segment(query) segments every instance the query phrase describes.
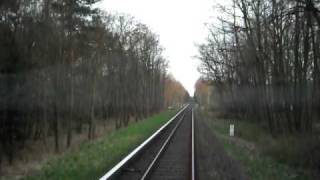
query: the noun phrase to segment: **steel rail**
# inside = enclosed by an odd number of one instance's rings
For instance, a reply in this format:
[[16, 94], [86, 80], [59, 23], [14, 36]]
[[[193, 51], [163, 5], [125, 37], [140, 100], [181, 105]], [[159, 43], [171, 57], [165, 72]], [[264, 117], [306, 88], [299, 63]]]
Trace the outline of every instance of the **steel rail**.
[[191, 157], [192, 155], [192, 160], [191, 164], [192, 162], [191, 166], [193, 167], [191, 167], [192, 169], [192, 173], [191, 177], [192, 175], [191, 179], [194, 180], [195, 180], [195, 155], [194, 140], [194, 111], [192, 107], [192, 144], [191, 142], [192, 146], [192, 152], [190, 153], [192, 153]]
[[110, 178], [118, 172], [123, 166], [129, 162], [129, 160], [136, 156], [139, 152], [155, 138], [159, 135], [162, 130], [164, 129], [176, 119], [178, 115], [179, 115], [190, 105], [186, 105], [174, 116], [166, 123], [162, 126], [154, 133], [147, 139], [137, 147], [130, 153], [125, 157], [117, 164], [104, 175], [98, 180], [106, 180]]
[[160, 149], [153, 160], [149, 165], [147, 169], [143, 175], [141, 179], [141, 180], [145, 180], [147, 178], [155, 164], [159, 159], [160, 155], [163, 153], [169, 142], [171, 140], [177, 129], [181, 123], [185, 116], [185, 112], [181, 118], [180, 118], [178, 122], [175, 126], [174, 128], [170, 133], [168, 137], [161, 147]]

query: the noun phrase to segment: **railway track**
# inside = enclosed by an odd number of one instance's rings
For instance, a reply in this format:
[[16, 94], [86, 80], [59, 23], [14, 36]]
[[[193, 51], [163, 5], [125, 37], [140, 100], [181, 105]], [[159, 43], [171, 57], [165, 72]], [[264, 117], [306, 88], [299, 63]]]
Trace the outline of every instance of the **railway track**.
[[177, 180], [181, 179], [186, 180], [193, 180], [195, 179], [194, 135], [193, 110], [192, 105], [188, 105], [183, 108], [172, 118], [145, 141], [124, 158], [115, 166], [99, 179], [102, 180], [143, 180], [150, 179], [161, 180], [172, 179]]

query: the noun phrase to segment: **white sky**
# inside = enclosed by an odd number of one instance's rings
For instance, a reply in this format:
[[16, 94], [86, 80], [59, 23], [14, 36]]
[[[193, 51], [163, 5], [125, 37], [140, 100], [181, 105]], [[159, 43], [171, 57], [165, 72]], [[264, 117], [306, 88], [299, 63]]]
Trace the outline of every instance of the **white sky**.
[[165, 47], [164, 55], [169, 61], [169, 71], [188, 91], [191, 96], [193, 96], [194, 90], [194, 85], [196, 81], [200, 76], [197, 70], [198, 60], [191, 57], [197, 55], [197, 48], [195, 47], [195, 43], [203, 42], [207, 34], [207, 30], [204, 24], [209, 21], [209, 18], [212, 17], [213, 9], [212, 7], [215, 5], [217, 0], [101, 0], [99, 7], [109, 12], [116, 12], [130, 14], [143, 23], [148, 25], [151, 29], [154, 32], [160, 36], [160, 44]]

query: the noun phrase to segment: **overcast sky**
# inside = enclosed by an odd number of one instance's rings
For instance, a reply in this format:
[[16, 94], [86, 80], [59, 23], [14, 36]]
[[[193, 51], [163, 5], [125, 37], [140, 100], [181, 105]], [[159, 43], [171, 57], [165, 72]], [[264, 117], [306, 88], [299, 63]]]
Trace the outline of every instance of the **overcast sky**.
[[212, 15], [213, 11], [212, 7], [216, 0], [102, 0], [99, 5], [100, 8], [110, 12], [116, 12], [129, 14], [133, 16], [143, 23], [148, 25], [151, 29], [154, 32], [160, 36], [160, 44], [165, 47], [164, 55], [169, 61], [169, 72], [189, 91], [190, 95], [193, 95], [195, 82], [200, 76], [197, 70], [198, 60], [191, 57], [197, 55], [197, 48], [195, 47], [195, 43], [203, 42], [207, 34], [207, 31], [204, 24], [209, 21], [209, 19]]

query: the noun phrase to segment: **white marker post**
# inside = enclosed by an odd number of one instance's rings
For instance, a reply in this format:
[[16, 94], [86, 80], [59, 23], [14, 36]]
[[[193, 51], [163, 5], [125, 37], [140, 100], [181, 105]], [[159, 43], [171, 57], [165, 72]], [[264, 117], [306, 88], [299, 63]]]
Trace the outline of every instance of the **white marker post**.
[[234, 124], [230, 124], [230, 136], [233, 137], [234, 135]]

